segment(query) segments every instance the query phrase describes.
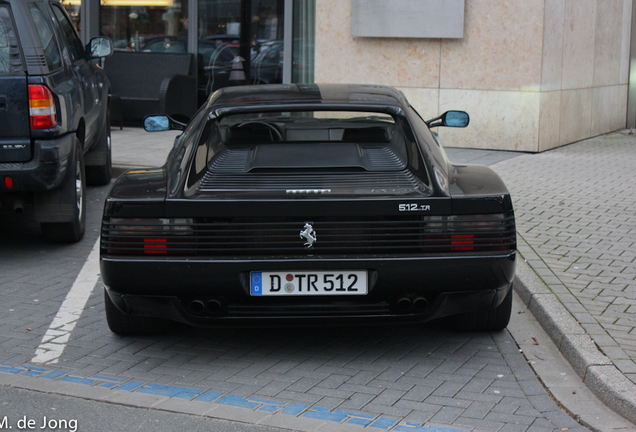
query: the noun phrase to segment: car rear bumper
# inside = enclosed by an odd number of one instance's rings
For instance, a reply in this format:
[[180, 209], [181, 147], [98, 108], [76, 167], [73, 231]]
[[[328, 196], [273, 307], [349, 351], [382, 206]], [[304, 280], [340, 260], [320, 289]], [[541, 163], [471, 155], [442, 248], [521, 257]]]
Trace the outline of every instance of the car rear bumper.
[[[413, 257], [403, 258], [391, 257], [266, 260], [140, 259], [101, 257], [101, 274], [108, 293], [114, 304], [124, 312], [134, 315], [160, 317], [193, 325], [246, 325], [253, 323], [280, 325], [293, 321], [322, 324], [384, 322], [422, 322], [450, 315], [492, 308], [498, 305], [509, 291], [515, 272], [515, 252], [503, 255], [448, 257]], [[368, 270], [369, 293], [362, 296], [250, 296], [248, 283], [250, 271], [296, 271], [301, 270]]]
[[[54, 189], [60, 186], [65, 178], [68, 167], [74, 154], [74, 135], [70, 134], [54, 140], [35, 140], [33, 149], [34, 153], [31, 161], [22, 163], [0, 163], [0, 178], [4, 181], [0, 181], [0, 193], [11, 192], [17, 193], [29, 191], [45, 191]], [[10, 189], [4, 180], [7, 176], [12, 179]]]

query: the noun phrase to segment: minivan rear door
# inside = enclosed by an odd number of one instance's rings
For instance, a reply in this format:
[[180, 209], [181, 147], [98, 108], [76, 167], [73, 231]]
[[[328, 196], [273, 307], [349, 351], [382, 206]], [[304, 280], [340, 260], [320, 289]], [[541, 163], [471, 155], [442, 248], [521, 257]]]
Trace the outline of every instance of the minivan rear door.
[[29, 113], [27, 79], [23, 64], [18, 41], [9, 6], [5, 3], [0, 3], [0, 162], [24, 162], [30, 160], [31, 156]]

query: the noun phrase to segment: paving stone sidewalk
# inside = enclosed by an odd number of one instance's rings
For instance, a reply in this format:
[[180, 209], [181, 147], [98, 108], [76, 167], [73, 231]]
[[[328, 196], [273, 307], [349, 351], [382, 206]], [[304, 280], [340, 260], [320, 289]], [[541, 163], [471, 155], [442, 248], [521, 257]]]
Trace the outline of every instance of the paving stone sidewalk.
[[596, 345], [631, 382], [636, 383], [636, 196], [636, 136], [624, 131], [591, 139], [539, 154], [527, 154], [497, 163], [492, 167], [504, 180], [512, 193], [520, 242], [519, 251], [559, 300], [591, 337]]
[[[461, 149], [446, 149], [453, 162], [488, 164], [503, 178], [511, 192], [515, 206], [520, 254], [539, 277], [549, 293], [549, 301], [565, 308], [562, 313], [551, 306], [547, 308], [548, 319], [561, 326], [559, 332], [570, 335], [570, 343], [576, 345], [585, 335], [593, 352], [581, 361], [590, 380], [602, 381], [600, 385], [589, 385], [606, 404], [632, 420], [636, 401], [636, 264], [636, 214], [633, 210], [636, 198], [632, 191], [636, 181], [636, 136], [625, 131], [591, 139], [539, 154]], [[136, 128], [126, 128], [122, 131], [113, 131], [114, 138], [123, 145], [113, 147], [113, 162], [120, 170], [127, 167], [163, 165], [173, 138], [146, 133]], [[560, 314], [567, 315], [569, 320], [576, 323], [577, 331], [573, 332], [568, 325], [562, 325]], [[608, 365], [612, 367], [615, 374], [595, 373]], [[595, 363], [600, 352], [605, 355], [604, 362]]]
[[[512, 194], [516, 213], [520, 252], [535, 271], [592, 338], [598, 347], [626, 377], [636, 384], [636, 193], [636, 136], [626, 130], [618, 133], [601, 136], [538, 154], [525, 154], [464, 149], [447, 149], [451, 159], [490, 165], [505, 181]], [[113, 131], [114, 139], [128, 144], [113, 149], [113, 163], [119, 166], [158, 166], [163, 164], [171, 146], [172, 137], [148, 133], [136, 127]]]

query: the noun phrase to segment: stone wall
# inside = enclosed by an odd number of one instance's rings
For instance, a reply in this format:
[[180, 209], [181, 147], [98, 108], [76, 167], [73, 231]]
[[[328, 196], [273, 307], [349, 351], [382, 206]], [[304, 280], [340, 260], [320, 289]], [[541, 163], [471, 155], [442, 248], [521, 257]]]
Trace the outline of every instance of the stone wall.
[[465, 0], [464, 37], [460, 39], [370, 38], [351, 36], [351, 0], [318, 0], [316, 8], [316, 48], [315, 81], [320, 82], [387, 84], [401, 89], [424, 118], [432, 118], [449, 109], [464, 109], [471, 115], [471, 124], [466, 130], [440, 129], [440, 136], [446, 146], [527, 151], [541, 151], [625, 127], [626, 118], [632, 0]]

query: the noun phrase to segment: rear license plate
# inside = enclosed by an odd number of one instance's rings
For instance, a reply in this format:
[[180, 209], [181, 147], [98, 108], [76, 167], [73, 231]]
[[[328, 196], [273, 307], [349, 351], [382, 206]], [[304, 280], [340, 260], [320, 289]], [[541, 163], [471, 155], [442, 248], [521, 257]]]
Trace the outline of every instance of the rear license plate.
[[252, 296], [299, 295], [366, 295], [368, 291], [367, 276], [367, 271], [347, 271], [303, 271], [281, 272], [251, 272], [250, 277], [250, 291]]

